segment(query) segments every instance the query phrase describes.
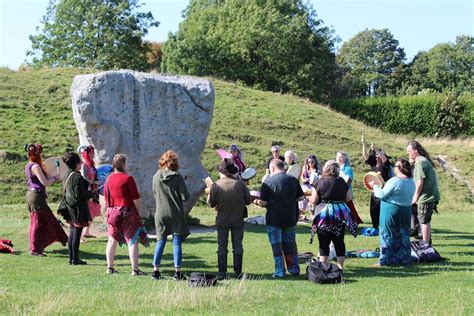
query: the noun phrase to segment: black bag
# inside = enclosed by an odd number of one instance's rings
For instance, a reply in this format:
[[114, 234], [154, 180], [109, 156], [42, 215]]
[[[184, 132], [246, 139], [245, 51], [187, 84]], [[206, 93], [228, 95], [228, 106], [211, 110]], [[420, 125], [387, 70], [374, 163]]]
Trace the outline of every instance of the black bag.
[[446, 259], [441, 257], [439, 253], [427, 242], [423, 240], [411, 241], [411, 257], [414, 262], [436, 262], [441, 261]]
[[189, 287], [193, 287], [191, 288], [197, 287], [216, 286], [217, 284], [217, 279], [216, 275], [208, 273], [196, 272], [192, 272], [189, 277], [188, 282]]
[[68, 208], [67, 203], [64, 197], [61, 200], [57, 210], [57, 213], [62, 216], [65, 220], [70, 220], [70, 216]]
[[325, 269], [319, 261], [315, 260], [309, 262], [306, 271], [306, 278], [311, 281], [316, 283], [323, 284], [333, 284], [342, 282], [342, 270], [336, 265], [330, 264], [329, 268]]

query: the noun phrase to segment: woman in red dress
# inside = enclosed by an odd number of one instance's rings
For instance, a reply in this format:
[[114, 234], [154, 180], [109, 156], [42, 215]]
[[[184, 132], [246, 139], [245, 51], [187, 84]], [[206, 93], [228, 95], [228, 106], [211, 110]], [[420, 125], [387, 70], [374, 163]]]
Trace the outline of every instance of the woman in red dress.
[[55, 242], [59, 242], [65, 247], [68, 237], [62, 228], [59, 222], [53, 214], [47, 202], [47, 196], [45, 187], [52, 184], [58, 180], [58, 176], [49, 176], [46, 172], [42, 160], [42, 146], [39, 144], [30, 144], [25, 146], [25, 150], [27, 151], [28, 163], [25, 168], [26, 179], [28, 186], [28, 191], [26, 195], [26, 199], [30, 214], [30, 255], [39, 256], [46, 256], [43, 252], [46, 247]]

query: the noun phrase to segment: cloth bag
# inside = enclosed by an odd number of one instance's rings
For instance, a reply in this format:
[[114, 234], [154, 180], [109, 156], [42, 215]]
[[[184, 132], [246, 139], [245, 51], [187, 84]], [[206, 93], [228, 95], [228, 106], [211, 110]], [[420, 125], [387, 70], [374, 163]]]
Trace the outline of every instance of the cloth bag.
[[337, 265], [331, 264], [326, 270], [323, 266], [318, 260], [313, 260], [308, 263], [306, 270], [306, 278], [311, 281], [315, 283], [324, 284], [329, 284], [342, 283], [342, 271]]

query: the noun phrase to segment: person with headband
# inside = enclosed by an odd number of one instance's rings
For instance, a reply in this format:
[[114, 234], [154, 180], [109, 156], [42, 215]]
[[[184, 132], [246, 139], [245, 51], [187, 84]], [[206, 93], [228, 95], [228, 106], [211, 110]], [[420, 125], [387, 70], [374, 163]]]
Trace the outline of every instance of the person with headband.
[[28, 188], [26, 199], [30, 214], [30, 227], [29, 231], [30, 241], [30, 255], [37, 256], [45, 256], [44, 249], [51, 244], [55, 242], [60, 242], [64, 247], [68, 241], [68, 237], [64, 231], [47, 203], [47, 195], [45, 187], [49, 186], [60, 179], [57, 175], [51, 176], [46, 173], [42, 158], [42, 146], [39, 144], [31, 144], [24, 146], [27, 153], [28, 162], [25, 168], [25, 172]]
[[[93, 192], [97, 192], [97, 171], [95, 167], [94, 158], [95, 154], [94, 151], [94, 147], [91, 145], [83, 145], [78, 148], [78, 152], [81, 156], [83, 163], [80, 171], [82, 176], [86, 179], [89, 184], [88, 189]], [[88, 200], [88, 205], [91, 217], [91, 221], [89, 222], [89, 226], [85, 227], [83, 235], [84, 238], [95, 238], [95, 236], [91, 235], [90, 230], [93, 222], [92, 222], [95, 217], [101, 217], [101, 208], [98, 197], [98, 194], [94, 194], [91, 199]]]

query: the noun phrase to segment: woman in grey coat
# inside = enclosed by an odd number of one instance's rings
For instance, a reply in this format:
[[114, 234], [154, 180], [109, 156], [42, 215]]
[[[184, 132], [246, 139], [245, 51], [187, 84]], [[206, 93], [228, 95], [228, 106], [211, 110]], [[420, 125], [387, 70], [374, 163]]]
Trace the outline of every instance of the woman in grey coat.
[[186, 237], [190, 234], [188, 227], [184, 210], [183, 203], [189, 199], [189, 193], [182, 175], [178, 173], [179, 166], [178, 161], [178, 156], [171, 150], [169, 150], [160, 157], [159, 164], [159, 169], [153, 178], [153, 191], [156, 202], [155, 225], [156, 225], [157, 243], [154, 254], [153, 262], [154, 270], [152, 276], [153, 279], [160, 279], [161, 275], [159, 269], [168, 234], [173, 236], [173, 254], [175, 271], [174, 278], [178, 280], [186, 279], [181, 271], [182, 255], [182, 243]]

